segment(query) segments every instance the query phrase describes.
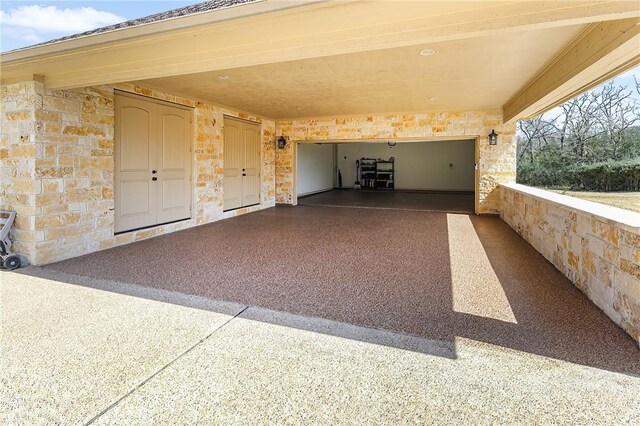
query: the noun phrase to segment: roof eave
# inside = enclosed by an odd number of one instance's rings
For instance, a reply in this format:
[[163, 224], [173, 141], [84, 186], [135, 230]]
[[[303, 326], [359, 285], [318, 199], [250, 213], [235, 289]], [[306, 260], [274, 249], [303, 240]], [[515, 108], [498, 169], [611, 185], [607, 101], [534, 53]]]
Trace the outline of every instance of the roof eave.
[[106, 32], [88, 35], [67, 40], [62, 40], [48, 44], [30, 46], [0, 54], [0, 63], [7, 64], [31, 60], [36, 58], [61, 54], [68, 51], [81, 49], [107, 43], [152, 35], [170, 31], [210, 24], [263, 14], [271, 13], [292, 8], [306, 6], [318, 3], [323, 3], [329, 0], [257, 0], [254, 2], [234, 5], [217, 9], [166, 19], [161, 21], [145, 23], [134, 26], [116, 29]]

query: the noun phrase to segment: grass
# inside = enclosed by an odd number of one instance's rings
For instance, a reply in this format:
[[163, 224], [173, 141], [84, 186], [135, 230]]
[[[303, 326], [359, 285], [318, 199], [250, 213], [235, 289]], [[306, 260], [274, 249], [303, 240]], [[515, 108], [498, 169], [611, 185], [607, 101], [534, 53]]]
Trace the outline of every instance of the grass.
[[550, 190], [553, 192], [600, 203], [640, 213], [640, 192], [586, 192], [580, 191]]

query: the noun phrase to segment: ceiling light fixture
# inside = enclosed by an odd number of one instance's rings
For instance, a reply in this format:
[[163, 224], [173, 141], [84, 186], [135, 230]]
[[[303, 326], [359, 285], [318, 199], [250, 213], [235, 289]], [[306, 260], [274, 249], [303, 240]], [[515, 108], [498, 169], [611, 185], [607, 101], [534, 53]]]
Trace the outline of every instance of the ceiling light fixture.
[[231, 78], [227, 75], [218, 75], [218, 79], [223, 80], [228, 80]]
[[430, 97], [428, 100], [432, 102], [435, 101], [439, 100], [438, 99], [437, 97]]
[[435, 54], [435, 50], [431, 49], [424, 49], [420, 51], [420, 55], [425, 56], [430, 56]]

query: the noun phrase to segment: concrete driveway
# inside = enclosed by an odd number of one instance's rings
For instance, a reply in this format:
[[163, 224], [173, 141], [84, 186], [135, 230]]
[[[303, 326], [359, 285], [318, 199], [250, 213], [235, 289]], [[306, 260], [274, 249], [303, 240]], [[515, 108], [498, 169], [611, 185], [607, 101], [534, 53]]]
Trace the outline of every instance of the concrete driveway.
[[[350, 223], [359, 236], [373, 220], [387, 224], [386, 232], [406, 240], [404, 230], [429, 223], [435, 239], [443, 237], [436, 226], [446, 227], [446, 252], [433, 252], [430, 260], [400, 275], [392, 270], [383, 279], [397, 278], [385, 287], [377, 280], [355, 292], [339, 285], [308, 292], [319, 282], [334, 282], [330, 267], [323, 266], [321, 248], [304, 258], [319, 281], [310, 281], [301, 269], [282, 273], [282, 285], [271, 284], [265, 272], [280, 266], [288, 251], [254, 271], [255, 275], [236, 283], [236, 298], [214, 296], [235, 287], [222, 285], [231, 273], [239, 277], [248, 274], [240, 262], [216, 272], [195, 273], [188, 282], [180, 275], [149, 275], [166, 260], [163, 256], [152, 267], [137, 263], [143, 274], [135, 279], [126, 263], [120, 270], [114, 261], [136, 253], [160, 257], [170, 237], [174, 243], [197, 236], [206, 239], [236, 238], [244, 230], [241, 249], [250, 260], [268, 231], [279, 223], [288, 224], [273, 235], [302, 235], [289, 250], [299, 250], [305, 241], [329, 241], [328, 230], [317, 222], [335, 223], [349, 215], [348, 209], [326, 211], [323, 207], [272, 209], [47, 267], [0, 273], [1, 368], [0, 424], [109, 424], [384, 423], [491, 423], [638, 424], [640, 417], [640, 349], [547, 263], [538, 259], [497, 219], [455, 215], [442, 217], [422, 212], [404, 214], [399, 221], [390, 220], [396, 212], [372, 211], [369, 223]], [[391, 239], [387, 253], [397, 265], [431, 244], [426, 232], [400, 248]], [[343, 260], [359, 240], [347, 235], [332, 247], [332, 254]], [[296, 275], [303, 290], [282, 296]], [[341, 296], [328, 295], [321, 307], [313, 304], [331, 287]], [[278, 238], [264, 240], [278, 252]], [[510, 269], [496, 260], [509, 255]], [[538, 271], [527, 282], [521, 272]], [[533, 260], [531, 265], [514, 254], [523, 250], [522, 256]], [[449, 270], [430, 282], [426, 277]], [[260, 291], [245, 289], [261, 283]], [[180, 262], [180, 250], [171, 253]], [[337, 225], [335, 237], [344, 231]], [[434, 309], [419, 316], [430, 305]]]
[[599, 369], [456, 338], [456, 355], [453, 359], [448, 343], [320, 319], [225, 303], [119, 283], [81, 278], [32, 268], [30, 275], [2, 272], [2, 347], [0, 424], [292, 424], [435, 423], [639, 424], [640, 418], [640, 379], [636, 376]]

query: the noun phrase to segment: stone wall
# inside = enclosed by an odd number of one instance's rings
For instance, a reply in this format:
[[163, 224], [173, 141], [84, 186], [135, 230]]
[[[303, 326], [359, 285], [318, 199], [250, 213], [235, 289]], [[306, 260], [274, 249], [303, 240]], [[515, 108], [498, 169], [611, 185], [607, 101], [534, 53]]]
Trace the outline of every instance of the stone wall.
[[2, 87], [0, 101], [2, 105], [1, 138], [7, 141], [8, 150], [2, 165], [2, 208], [16, 210], [18, 214], [12, 237], [15, 251], [24, 255], [34, 263], [39, 263], [39, 259], [57, 258], [61, 254], [72, 256], [96, 249], [98, 242], [106, 237], [110, 211], [113, 205], [113, 90], [101, 87], [64, 91], [46, 91], [40, 81], [31, 81]]
[[[492, 194], [497, 184], [515, 181], [516, 163], [515, 124], [502, 124], [502, 110], [489, 110], [447, 113], [397, 114], [381, 114], [283, 121], [276, 122], [276, 136], [288, 136], [291, 141], [318, 141], [327, 140], [334, 141], [355, 142], [364, 140], [385, 142], [391, 139], [413, 138], [436, 139], [463, 139], [478, 138], [479, 154], [479, 213], [497, 213], [497, 197]], [[276, 161], [276, 202], [286, 204], [294, 203], [294, 150], [293, 143], [289, 143], [285, 150], [277, 150]], [[493, 146], [489, 145], [487, 136], [493, 128], [499, 135], [498, 145]]]
[[515, 184], [501, 185], [499, 190], [501, 202], [500, 217], [551, 262], [615, 322], [640, 343], [640, 215], [537, 189]]
[[30, 258], [35, 254], [33, 244], [36, 239], [35, 226], [36, 207], [35, 202], [35, 194], [40, 192], [41, 183], [35, 180], [35, 162], [37, 147], [36, 139], [41, 132], [46, 130], [38, 126], [35, 117], [36, 111], [43, 107], [42, 88], [42, 82], [31, 81], [0, 87], [0, 209], [7, 210], [16, 210], [18, 214], [13, 234], [14, 249]]
[[[193, 217], [189, 220], [114, 236], [114, 131], [114, 87], [98, 87], [55, 91], [45, 90], [41, 82], [32, 81], [1, 87], [0, 172], [3, 180], [0, 186], [0, 208], [14, 209], [19, 213], [13, 237], [16, 252], [23, 254], [34, 264], [44, 264], [143, 239], [275, 205], [275, 123], [247, 114], [170, 95], [128, 84], [116, 85], [116, 89], [194, 107], [193, 176]], [[259, 206], [223, 213], [223, 130], [224, 114], [262, 123], [262, 171], [261, 202]]]

